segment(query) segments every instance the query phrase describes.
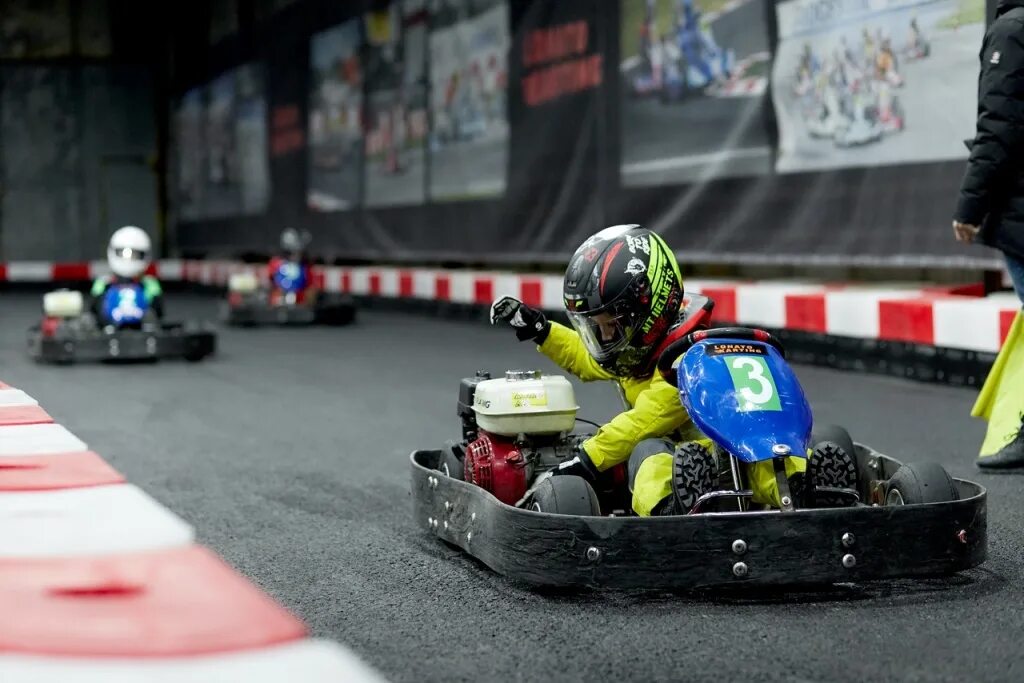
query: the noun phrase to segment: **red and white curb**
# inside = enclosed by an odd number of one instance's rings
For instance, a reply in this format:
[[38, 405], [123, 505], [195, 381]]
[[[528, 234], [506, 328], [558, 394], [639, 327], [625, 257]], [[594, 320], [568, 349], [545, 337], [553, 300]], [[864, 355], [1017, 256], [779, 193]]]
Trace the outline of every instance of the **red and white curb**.
[[161, 683], [195, 683], [241, 681], [260, 683], [283, 680], [378, 682], [384, 680], [348, 650], [330, 641], [311, 639], [306, 626], [208, 550], [195, 544], [192, 527], [125, 479], [71, 432], [59, 425], [26, 393], [0, 383], [0, 679], [4, 683], [125, 683], [143, 680]]
[[[826, 283], [805, 281], [753, 281], [693, 279], [686, 279], [686, 291], [705, 293], [716, 300], [716, 320], [857, 338], [897, 341], [994, 353], [998, 351], [1021, 304], [1012, 294], [980, 295], [980, 288], [959, 288], [923, 285]], [[552, 310], [561, 310], [561, 275], [488, 271], [371, 266], [357, 267], [320, 266], [314, 268], [315, 283], [324, 290], [373, 297], [486, 305], [499, 295], [513, 295], [529, 304]], [[264, 274], [265, 266], [222, 260], [163, 260], [154, 264], [151, 272], [163, 280], [223, 286], [234, 273]], [[105, 262], [85, 263], [0, 263], [0, 281], [40, 282], [86, 280], [108, 273]]]

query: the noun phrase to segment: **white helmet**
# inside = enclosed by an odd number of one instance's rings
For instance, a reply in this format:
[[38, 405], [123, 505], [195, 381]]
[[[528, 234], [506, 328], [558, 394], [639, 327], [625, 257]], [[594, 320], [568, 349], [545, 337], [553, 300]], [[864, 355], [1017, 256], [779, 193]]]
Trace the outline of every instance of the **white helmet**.
[[107, 255], [108, 264], [113, 272], [120, 277], [133, 278], [140, 276], [148, 267], [151, 260], [152, 245], [149, 236], [140, 228], [133, 226], [124, 226], [116, 231], [112, 235], [108, 246]]
[[299, 232], [298, 230], [289, 227], [282, 232], [280, 238], [280, 246], [282, 250], [289, 252], [301, 252], [307, 247], [310, 241], [310, 234], [306, 231]]

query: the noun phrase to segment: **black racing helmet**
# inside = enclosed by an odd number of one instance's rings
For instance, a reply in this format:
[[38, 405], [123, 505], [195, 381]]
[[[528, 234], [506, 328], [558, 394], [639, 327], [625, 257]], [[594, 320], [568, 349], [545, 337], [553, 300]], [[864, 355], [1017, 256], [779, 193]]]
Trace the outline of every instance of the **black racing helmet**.
[[683, 280], [674, 254], [660, 237], [639, 225], [619, 225], [604, 229], [591, 237], [579, 247], [572, 257], [564, 279], [564, 303], [570, 321], [595, 361], [618, 376], [643, 377], [650, 373], [655, 348], [678, 317], [683, 295]]

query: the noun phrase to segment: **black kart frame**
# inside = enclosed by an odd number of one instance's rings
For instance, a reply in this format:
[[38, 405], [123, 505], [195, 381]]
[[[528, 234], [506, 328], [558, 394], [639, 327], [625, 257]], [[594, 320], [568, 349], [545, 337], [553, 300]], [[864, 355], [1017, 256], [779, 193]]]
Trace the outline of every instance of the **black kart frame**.
[[184, 358], [191, 361], [198, 361], [216, 352], [216, 333], [206, 325], [191, 325], [175, 322], [166, 322], [149, 329], [129, 329], [106, 332], [101, 329], [85, 334], [44, 337], [38, 325], [29, 328], [28, 345], [30, 354], [36, 361], [54, 363], [65, 363], [114, 360], [127, 361], [167, 358]]
[[221, 318], [224, 323], [234, 326], [269, 326], [273, 325], [296, 326], [319, 324], [338, 326], [353, 323], [356, 313], [354, 300], [347, 296], [320, 296], [315, 306], [291, 306], [285, 305], [271, 306], [262, 295], [245, 297], [241, 304], [233, 306], [225, 301], [221, 313]]
[[[735, 512], [665, 517], [581, 517], [536, 512], [503, 504], [481, 487], [445, 476], [439, 469], [441, 451], [421, 450], [411, 453], [413, 511], [416, 524], [450, 544], [456, 545], [500, 574], [536, 587], [695, 589], [728, 586], [795, 586], [948, 575], [980, 565], [987, 557], [987, 505], [985, 488], [975, 483], [955, 478], [960, 501], [904, 506], [866, 506], [791, 511]], [[861, 500], [878, 499], [878, 482], [888, 480], [902, 463], [858, 444], [857, 461], [864, 483]]]

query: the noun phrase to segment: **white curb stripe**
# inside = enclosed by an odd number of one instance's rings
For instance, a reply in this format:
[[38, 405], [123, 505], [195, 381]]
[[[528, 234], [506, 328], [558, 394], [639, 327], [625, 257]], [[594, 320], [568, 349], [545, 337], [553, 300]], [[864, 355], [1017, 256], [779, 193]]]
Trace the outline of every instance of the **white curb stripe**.
[[51, 658], [17, 655], [0, 655], [0, 681], [7, 683], [134, 683], [141, 681], [152, 683], [278, 683], [284, 680], [306, 683], [383, 683], [384, 679], [366, 665], [351, 651], [325, 640], [305, 640], [253, 651], [177, 658], [122, 659], [118, 658]]
[[0, 457], [7, 456], [31, 455], [73, 452], [87, 450], [87, 445], [62, 426], [58, 424], [35, 424], [0, 427]]
[[112, 485], [50, 491], [0, 493], [0, 558], [31, 558], [76, 556], [139, 552], [188, 545], [194, 541], [194, 532], [189, 525], [135, 486], [128, 484]]
[[38, 402], [23, 391], [15, 389], [2, 389], [0, 392], [0, 407], [17, 406], [38, 405]]

